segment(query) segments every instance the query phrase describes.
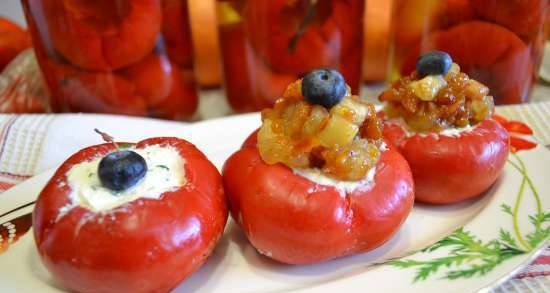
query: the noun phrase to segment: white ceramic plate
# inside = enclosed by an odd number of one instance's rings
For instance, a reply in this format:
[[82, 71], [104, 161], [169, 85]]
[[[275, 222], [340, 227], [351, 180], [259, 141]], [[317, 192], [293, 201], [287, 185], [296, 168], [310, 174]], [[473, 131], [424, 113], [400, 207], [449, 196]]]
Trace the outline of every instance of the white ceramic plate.
[[[371, 252], [308, 266], [290, 266], [277, 263], [258, 254], [233, 222], [229, 222], [222, 240], [204, 267], [180, 285], [174, 292], [289, 292], [335, 292], [340, 289], [349, 292], [474, 292], [498, 284], [534, 258], [544, 245], [549, 233], [550, 213], [550, 183], [547, 176], [550, 171], [550, 152], [541, 147], [511, 155], [503, 174], [496, 184], [480, 199], [445, 207], [417, 205], [400, 231], [387, 243]], [[0, 243], [0, 293], [44, 293], [65, 292], [52, 278], [42, 265], [35, 249], [31, 233], [24, 233], [25, 226], [29, 226], [29, 216], [24, 216], [32, 211], [32, 205], [0, 218], [0, 233], [3, 237]], [[188, 139], [193, 141], [219, 168], [230, 154], [236, 150], [247, 135], [260, 124], [258, 114], [253, 114], [208, 121], [191, 125]], [[0, 195], [0, 215], [34, 200], [53, 172], [52, 170], [32, 178]]]

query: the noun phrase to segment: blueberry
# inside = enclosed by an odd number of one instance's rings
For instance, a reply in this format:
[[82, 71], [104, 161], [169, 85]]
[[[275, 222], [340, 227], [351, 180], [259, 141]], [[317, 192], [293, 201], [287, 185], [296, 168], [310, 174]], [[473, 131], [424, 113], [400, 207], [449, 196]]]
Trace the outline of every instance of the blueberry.
[[135, 185], [138, 181], [144, 177], [147, 171], [147, 165], [143, 157], [134, 151], [126, 150], [120, 150], [108, 154], [103, 158], [101, 160], [98, 167], [98, 176], [103, 186], [114, 191], [123, 191]]
[[446, 75], [450, 68], [453, 62], [449, 54], [445, 52], [439, 51], [432, 51], [424, 54], [420, 56], [417, 62], [416, 66], [416, 70], [421, 76], [434, 75]]
[[309, 103], [321, 105], [327, 108], [330, 108], [340, 102], [346, 93], [346, 84], [342, 75], [337, 70], [323, 69], [320, 69], [309, 72], [302, 80], [302, 94]]

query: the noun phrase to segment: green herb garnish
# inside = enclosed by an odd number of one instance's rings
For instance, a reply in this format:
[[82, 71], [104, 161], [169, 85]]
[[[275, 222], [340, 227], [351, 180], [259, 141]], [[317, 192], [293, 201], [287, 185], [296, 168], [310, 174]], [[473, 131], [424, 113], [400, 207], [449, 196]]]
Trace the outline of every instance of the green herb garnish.
[[128, 143], [119, 143], [119, 145], [118, 143], [119, 149], [123, 149], [132, 147], [132, 144]]
[[156, 167], [164, 169], [168, 171], [170, 170], [170, 168], [164, 165], [157, 165]]

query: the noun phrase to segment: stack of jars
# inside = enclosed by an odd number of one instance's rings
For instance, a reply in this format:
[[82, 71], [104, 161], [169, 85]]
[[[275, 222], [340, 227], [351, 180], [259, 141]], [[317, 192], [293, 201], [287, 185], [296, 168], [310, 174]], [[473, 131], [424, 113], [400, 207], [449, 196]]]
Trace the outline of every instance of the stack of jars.
[[197, 91], [193, 80], [192, 49], [187, 1], [180, 0], [22, 0], [39, 63], [50, 91], [52, 109], [57, 112], [92, 112], [147, 116], [166, 119], [188, 119], [195, 113], [198, 102]]

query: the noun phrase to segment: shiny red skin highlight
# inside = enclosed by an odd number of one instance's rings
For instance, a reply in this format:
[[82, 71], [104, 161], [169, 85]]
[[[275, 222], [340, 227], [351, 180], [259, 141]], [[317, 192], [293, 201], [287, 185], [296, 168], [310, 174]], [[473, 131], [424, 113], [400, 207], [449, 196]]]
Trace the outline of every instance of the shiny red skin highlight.
[[70, 188], [67, 183], [66, 173], [74, 165], [108, 153], [114, 150], [112, 143], [88, 147], [76, 153], [62, 164], [40, 194], [33, 213], [34, 233], [38, 250], [43, 262], [50, 272], [68, 289], [83, 293], [167, 293], [201, 266], [212, 252], [223, 231], [227, 218], [227, 211], [221, 177], [214, 165], [192, 144], [178, 138], [153, 138], [139, 142], [135, 147], [140, 148], [150, 145], [170, 146], [178, 150], [186, 162], [185, 169], [188, 184], [174, 191], [164, 193], [160, 199], [139, 199], [104, 213], [97, 213], [77, 206], [59, 219], [59, 209], [69, 203]]
[[408, 165], [400, 154], [392, 150], [384, 151], [377, 166], [374, 185], [371, 189], [357, 190], [350, 194], [343, 196], [333, 187], [320, 185], [294, 173], [291, 169], [282, 164], [269, 165], [263, 162], [251, 136], [242, 148], [227, 160], [223, 170], [224, 185], [232, 218], [238, 223], [253, 246], [261, 253], [281, 262], [291, 264], [310, 264], [348, 255], [369, 251], [385, 243], [401, 226], [411, 211], [414, 200], [412, 176]]
[[408, 137], [402, 127], [398, 124], [386, 123], [383, 132], [384, 138], [405, 157], [411, 168], [415, 183], [415, 196], [417, 201], [432, 204], [447, 204], [454, 203], [482, 195], [498, 178], [505, 164], [510, 149], [508, 132], [499, 124], [493, 120], [486, 120], [478, 124], [472, 131], [462, 132], [458, 137], [433, 134], [422, 135], [416, 134]]

